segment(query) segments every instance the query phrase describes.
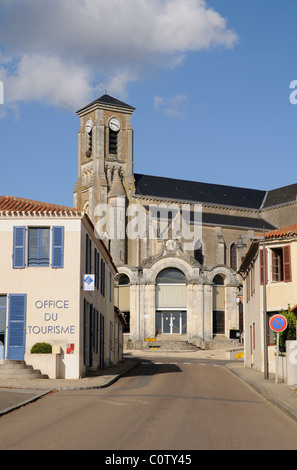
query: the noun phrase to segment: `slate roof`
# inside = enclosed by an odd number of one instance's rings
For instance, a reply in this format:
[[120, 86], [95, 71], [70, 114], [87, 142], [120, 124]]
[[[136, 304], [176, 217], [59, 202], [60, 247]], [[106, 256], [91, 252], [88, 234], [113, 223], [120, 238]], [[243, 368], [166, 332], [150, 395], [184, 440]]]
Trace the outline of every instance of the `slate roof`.
[[22, 213], [29, 214], [38, 213], [58, 213], [60, 212], [68, 214], [78, 214], [82, 213], [79, 210], [65, 206], [37, 201], [25, 198], [10, 196], [0, 196], [0, 214], [4, 212], [12, 214], [17, 212]]
[[142, 174], [134, 174], [136, 190], [135, 195], [147, 196], [184, 201], [193, 201], [199, 203], [205, 203], [259, 210], [260, 209], [266, 194], [266, 191], [230, 186], [215, 184], [189, 181], [164, 177], [144, 175]]
[[206, 213], [202, 212], [202, 222], [205, 226], [205, 224], [220, 226], [239, 227], [254, 230], [262, 231], [263, 230], [276, 229], [273, 225], [261, 218], [249, 217], [235, 216], [222, 214], [210, 213]]
[[105, 93], [104, 95], [103, 95], [99, 98], [93, 101], [76, 112], [78, 113], [87, 108], [97, 103], [105, 104], [109, 106], [120, 107], [132, 110], [134, 112], [135, 108], [121, 101], [116, 99]]
[[268, 191], [267, 194], [263, 207], [263, 209], [287, 203], [294, 202], [296, 201], [297, 191], [297, 184], [292, 184], [283, 187]]

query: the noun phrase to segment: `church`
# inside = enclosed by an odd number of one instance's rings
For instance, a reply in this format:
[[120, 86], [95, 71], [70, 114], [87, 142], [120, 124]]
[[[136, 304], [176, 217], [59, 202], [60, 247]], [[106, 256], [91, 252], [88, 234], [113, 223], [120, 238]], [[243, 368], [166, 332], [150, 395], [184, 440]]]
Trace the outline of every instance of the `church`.
[[297, 184], [267, 191], [191, 181], [134, 173], [133, 128], [131, 118], [136, 108], [105, 94], [76, 112], [81, 122], [78, 133], [78, 175], [73, 194], [73, 206], [88, 214], [94, 225], [97, 236], [104, 240], [118, 270], [115, 281], [115, 303], [124, 314], [127, 322], [124, 340], [139, 346], [151, 338], [166, 337], [176, 341], [182, 338], [188, 342], [202, 348], [215, 348], [215, 342], [229, 339], [244, 333], [244, 321], [242, 307], [242, 279], [238, 271], [244, 252], [237, 242], [243, 239], [248, 247], [253, 237], [261, 235], [264, 231], [297, 222], [297, 208], [296, 204]]

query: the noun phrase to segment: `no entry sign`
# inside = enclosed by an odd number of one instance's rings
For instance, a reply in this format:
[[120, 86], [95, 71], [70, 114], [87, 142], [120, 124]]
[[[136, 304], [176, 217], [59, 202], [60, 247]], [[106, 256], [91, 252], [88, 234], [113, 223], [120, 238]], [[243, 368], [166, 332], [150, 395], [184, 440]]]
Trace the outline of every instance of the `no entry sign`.
[[280, 332], [284, 331], [287, 327], [287, 320], [283, 315], [277, 314], [273, 316], [272, 316], [269, 322], [270, 328], [274, 331], [279, 333]]

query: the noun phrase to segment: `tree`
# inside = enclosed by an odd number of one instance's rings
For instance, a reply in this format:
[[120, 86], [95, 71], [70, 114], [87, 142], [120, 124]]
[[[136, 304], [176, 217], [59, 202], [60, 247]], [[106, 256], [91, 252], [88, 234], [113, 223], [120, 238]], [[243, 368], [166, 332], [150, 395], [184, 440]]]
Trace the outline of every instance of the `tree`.
[[[286, 341], [291, 340], [296, 340], [296, 319], [295, 314], [290, 310], [290, 306], [289, 304], [287, 310], [282, 309], [278, 313], [284, 316], [287, 320], [287, 327], [284, 331], [279, 333], [279, 347], [280, 351], [285, 352], [286, 350]], [[275, 344], [276, 342], [276, 337], [277, 333], [275, 333]]]

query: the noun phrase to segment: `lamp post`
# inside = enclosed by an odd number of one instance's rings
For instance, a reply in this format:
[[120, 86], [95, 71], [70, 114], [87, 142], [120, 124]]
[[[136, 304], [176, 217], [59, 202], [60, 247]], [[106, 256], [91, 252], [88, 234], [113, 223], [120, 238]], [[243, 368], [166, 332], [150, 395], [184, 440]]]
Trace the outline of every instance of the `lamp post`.
[[[265, 237], [265, 233], [263, 230], [263, 235], [260, 237], [246, 237], [248, 236], [243, 237], [252, 240], [257, 240], [262, 241], [263, 247], [263, 314], [264, 346], [264, 379], [269, 379], [268, 364], [268, 356], [267, 333], [267, 307], [266, 284], [266, 260]], [[235, 245], [236, 248], [242, 248], [246, 246], [242, 239], [242, 236], [240, 234], [238, 241]]]
[[140, 286], [140, 280], [143, 274], [143, 268], [140, 264], [137, 268], [138, 274], [138, 339], [140, 342], [141, 332], [141, 316], [140, 312], [141, 308], [140, 293], [141, 293]]

